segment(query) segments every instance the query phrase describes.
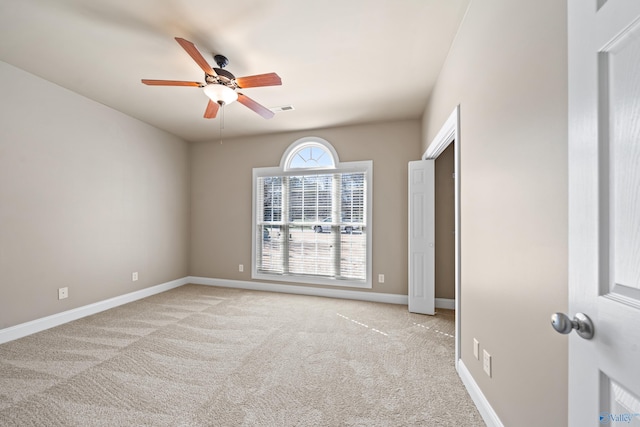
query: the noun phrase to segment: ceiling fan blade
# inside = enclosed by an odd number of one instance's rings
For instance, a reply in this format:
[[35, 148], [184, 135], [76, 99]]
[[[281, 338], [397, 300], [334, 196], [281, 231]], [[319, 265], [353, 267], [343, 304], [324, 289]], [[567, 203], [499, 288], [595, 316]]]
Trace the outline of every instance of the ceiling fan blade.
[[203, 83], [188, 81], [164, 80], [158, 80], [142, 79], [141, 82], [147, 85], [171, 86], [181, 86], [198, 87], [202, 87], [206, 85]]
[[211, 100], [209, 100], [207, 107], [204, 114], [204, 118], [211, 119], [215, 118], [218, 112], [219, 108], [219, 104]]
[[266, 74], [256, 75], [236, 78], [236, 82], [240, 88], [246, 88], [268, 86], [274, 86], [282, 84], [281, 78], [275, 73], [268, 73]]
[[175, 37], [175, 39], [192, 58], [200, 67], [205, 73], [209, 75], [216, 76], [217, 74], [205, 59], [192, 42], [179, 37]]
[[263, 117], [263, 118], [268, 119], [272, 118], [275, 114], [274, 112], [263, 106], [252, 99], [238, 92], [238, 102], [239, 102], [255, 112]]

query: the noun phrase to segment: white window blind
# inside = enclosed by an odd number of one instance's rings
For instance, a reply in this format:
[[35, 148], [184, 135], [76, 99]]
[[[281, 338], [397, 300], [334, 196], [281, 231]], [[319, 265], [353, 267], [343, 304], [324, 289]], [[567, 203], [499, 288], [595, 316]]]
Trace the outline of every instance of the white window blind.
[[257, 271], [266, 274], [328, 277], [340, 280], [367, 281], [367, 237], [366, 172], [330, 173], [323, 173], [271, 176], [261, 176], [257, 178], [256, 223]]

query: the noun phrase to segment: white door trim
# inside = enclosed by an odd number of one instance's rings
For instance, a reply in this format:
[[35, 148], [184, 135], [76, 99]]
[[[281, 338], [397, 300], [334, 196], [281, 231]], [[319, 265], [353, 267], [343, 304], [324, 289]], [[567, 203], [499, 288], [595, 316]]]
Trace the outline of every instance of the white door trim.
[[455, 207], [455, 286], [455, 366], [458, 371], [458, 363], [460, 359], [460, 314], [461, 260], [460, 241], [461, 243], [460, 222], [460, 130], [459, 126], [460, 110], [460, 106], [457, 105], [430, 144], [422, 157], [423, 160], [432, 159], [436, 159], [451, 143], [455, 141], [454, 148], [454, 163], [455, 185], [454, 189]]

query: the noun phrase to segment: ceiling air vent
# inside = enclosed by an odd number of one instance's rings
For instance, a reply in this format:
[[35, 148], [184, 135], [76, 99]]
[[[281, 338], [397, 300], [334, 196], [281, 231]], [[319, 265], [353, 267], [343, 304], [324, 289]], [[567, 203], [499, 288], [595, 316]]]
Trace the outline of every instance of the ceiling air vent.
[[275, 113], [279, 112], [290, 111], [295, 109], [293, 105], [287, 105], [283, 106], [280, 106], [271, 108], [271, 112], [272, 111]]

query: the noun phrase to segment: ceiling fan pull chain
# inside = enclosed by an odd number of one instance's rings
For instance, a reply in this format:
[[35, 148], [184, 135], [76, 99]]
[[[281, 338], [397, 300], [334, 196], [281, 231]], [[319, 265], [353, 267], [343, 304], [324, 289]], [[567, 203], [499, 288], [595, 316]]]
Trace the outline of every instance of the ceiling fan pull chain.
[[224, 110], [225, 112], [224, 104], [221, 105], [221, 109], [220, 126], [219, 133], [220, 145], [222, 145], [222, 131], [224, 127]]

